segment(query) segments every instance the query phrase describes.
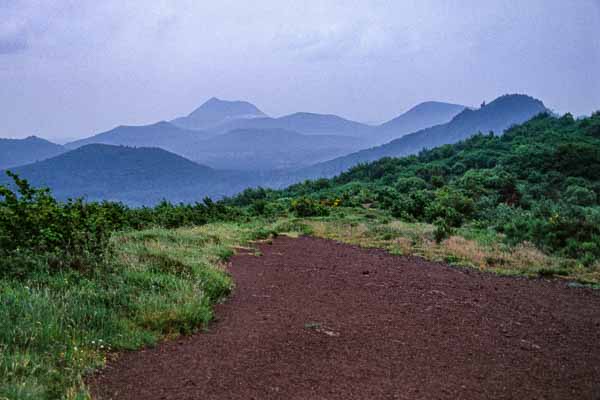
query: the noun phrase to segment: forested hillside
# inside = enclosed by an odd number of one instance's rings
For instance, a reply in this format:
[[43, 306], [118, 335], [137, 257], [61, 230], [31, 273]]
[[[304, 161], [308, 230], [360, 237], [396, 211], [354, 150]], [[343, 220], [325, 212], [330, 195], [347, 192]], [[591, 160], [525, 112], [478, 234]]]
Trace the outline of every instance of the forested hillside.
[[331, 180], [322, 179], [294, 185], [283, 191], [248, 190], [230, 201], [234, 204], [248, 204], [260, 199], [304, 198], [302, 204], [308, 213], [319, 213], [323, 204], [341, 204], [347, 206], [368, 206], [389, 210], [393, 216], [409, 221], [424, 221], [436, 224], [440, 240], [462, 225], [471, 224], [503, 234], [508, 242], [515, 244], [528, 240], [545, 252], [579, 259], [592, 264], [600, 255], [600, 112], [588, 118], [576, 120], [569, 114], [559, 118], [543, 114], [523, 124], [507, 130], [504, 135], [480, 134], [453, 145], [445, 145], [404, 158], [385, 158], [372, 163], [359, 165]]

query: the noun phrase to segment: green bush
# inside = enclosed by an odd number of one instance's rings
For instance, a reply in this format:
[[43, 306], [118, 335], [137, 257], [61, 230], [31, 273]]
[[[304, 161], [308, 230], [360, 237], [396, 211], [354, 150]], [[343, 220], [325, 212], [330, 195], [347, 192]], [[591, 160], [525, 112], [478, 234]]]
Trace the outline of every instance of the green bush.
[[0, 254], [4, 260], [0, 263], [0, 274], [7, 276], [23, 276], [30, 272], [39, 271], [42, 264], [50, 272], [66, 268], [84, 271], [102, 264], [108, 252], [108, 244], [113, 231], [122, 227], [122, 222], [109, 212], [110, 208], [105, 205], [93, 204], [89, 205], [79, 200], [60, 203], [55, 200], [47, 189], [34, 189], [26, 181], [12, 174], [17, 189], [16, 193], [5, 187], [0, 186]]
[[296, 216], [301, 217], [324, 216], [329, 214], [328, 209], [315, 200], [305, 197], [301, 197], [301, 198], [293, 200], [291, 204], [290, 211], [294, 213]]
[[454, 227], [458, 227], [462, 225], [464, 221], [470, 217], [474, 210], [474, 205], [473, 200], [457, 190], [445, 187], [436, 192], [435, 199], [425, 208], [425, 217], [431, 222], [441, 219], [450, 226]]
[[568, 203], [581, 206], [591, 206], [597, 203], [597, 197], [595, 192], [587, 188], [580, 186], [576, 185], [572, 185], [567, 187], [565, 191], [565, 198]]
[[434, 233], [434, 238], [437, 244], [440, 244], [444, 240], [451, 236], [453, 232], [453, 228], [451, 226], [446, 220], [442, 218], [438, 218], [434, 223], [435, 228]]

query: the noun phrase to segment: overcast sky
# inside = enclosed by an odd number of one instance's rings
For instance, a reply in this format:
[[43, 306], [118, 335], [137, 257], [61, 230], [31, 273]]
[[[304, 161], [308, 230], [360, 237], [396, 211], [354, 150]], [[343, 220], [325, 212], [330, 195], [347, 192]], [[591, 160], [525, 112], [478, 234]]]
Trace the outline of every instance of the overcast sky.
[[54, 139], [86, 136], [122, 124], [145, 124], [186, 114], [210, 97], [249, 100], [274, 117], [297, 111], [332, 113], [360, 121], [381, 121], [392, 118], [420, 101], [439, 100], [475, 106], [505, 93], [526, 93], [541, 99], [553, 110], [581, 115], [600, 108], [600, 0], [417, 0], [413, 1], [291, 0], [218, 1], [190, 0], [52, 0], [0, 0], [0, 137], [21, 137], [33, 134]]

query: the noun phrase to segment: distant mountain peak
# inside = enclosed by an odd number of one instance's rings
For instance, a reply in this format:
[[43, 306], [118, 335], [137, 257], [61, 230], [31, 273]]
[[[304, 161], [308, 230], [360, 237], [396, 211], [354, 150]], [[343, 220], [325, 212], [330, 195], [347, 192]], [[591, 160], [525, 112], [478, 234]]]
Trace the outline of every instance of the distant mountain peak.
[[224, 116], [233, 117], [243, 115], [266, 116], [261, 110], [250, 102], [238, 100], [231, 101], [227, 100], [223, 100], [216, 97], [212, 97], [205, 102], [191, 113], [187, 116], [192, 118], [199, 117], [204, 117], [203, 113], [210, 112], [221, 112]]
[[515, 93], [517, 94], [505, 94], [495, 99], [491, 102], [486, 104], [484, 103], [486, 108], [494, 105], [497, 106], [504, 106], [511, 103], [514, 104], [525, 103], [530, 104], [534, 104], [546, 108], [542, 101], [531, 96], [525, 94], [521, 94]]
[[245, 119], [258, 118], [267, 116], [260, 109], [250, 102], [238, 100], [232, 101], [220, 99], [216, 97], [211, 97], [187, 116], [178, 118], [172, 121], [172, 123], [182, 128], [198, 130], [210, 128], [229, 121], [237, 119]]
[[34, 135], [21, 139], [6, 139], [0, 138], [0, 170], [27, 164], [53, 157], [66, 151], [64, 147]]
[[[480, 132], [501, 134], [507, 129], [514, 125], [522, 123], [542, 113], [548, 112], [542, 101], [526, 95], [516, 94], [509, 94], [501, 96], [482, 107], [477, 109], [465, 108], [457, 114], [448, 122], [436, 125], [407, 134], [382, 145], [354, 153], [307, 168], [304, 173], [303, 178], [310, 178], [332, 176], [360, 163], [369, 162], [385, 157], [398, 157], [417, 153], [425, 148], [431, 148], [460, 141]], [[403, 117], [410, 114], [407, 112], [399, 117], [379, 127], [379, 128], [398, 129], [391, 124], [398, 126], [398, 122], [406, 123]]]
[[426, 101], [416, 105], [397, 117], [380, 125], [377, 130], [376, 141], [379, 144], [385, 143], [391, 140], [399, 138], [407, 134], [415, 132], [422, 129], [448, 122], [468, 107], [463, 105], [448, 103], [437, 101]]

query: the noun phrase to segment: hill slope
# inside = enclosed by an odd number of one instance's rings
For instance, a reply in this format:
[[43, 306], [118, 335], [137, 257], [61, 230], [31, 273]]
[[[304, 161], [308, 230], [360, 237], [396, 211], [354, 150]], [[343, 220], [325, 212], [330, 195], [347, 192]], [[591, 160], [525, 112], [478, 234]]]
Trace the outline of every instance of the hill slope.
[[215, 168], [224, 169], [253, 170], [267, 170], [293, 168], [310, 165], [316, 162], [322, 161], [357, 150], [363, 146], [364, 142], [357, 138], [341, 136], [327, 135], [310, 136], [282, 129], [239, 129], [200, 142], [195, 150], [189, 150], [183, 154], [189, 158]]
[[467, 108], [462, 105], [432, 101], [420, 103], [401, 115], [385, 123], [378, 126], [374, 135], [374, 144], [382, 144], [420, 130], [437, 125], [449, 122], [455, 116]]
[[249, 119], [263, 117], [267, 116], [254, 105], [248, 102], [242, 101], [226, 101], [213, 97], [204, 103], [187, 116], [178, 118], [172, 121], [173, 124], [182, 128], [196, 130], [207, 129], [226, 122], [237, 119]]
[[[393, 216], [410, 221], [436, 223], [438, 241], [452, 233], [452, 229], [472, 221], [477, 229], [503, 234], [497, 240], [505, 240], [509, 244], [532, 243], [545, 253], [575, 259], [588, 268], [589, 278], [598, 279], [600, 251], [600, 111], [587, 118], [576, 121], [570, 114], [557, 118], [546, 113], [537, 116], [523, 124], [512, 127], [502, 135], [478, 134], [458, 143], [445, 145], [410, 156], [399, 158], [384, 158], [372, 163], [361, 164], [330, 180], [323, 179], [296, 184], [285, 190], [269, 192], [268, 200], [297, 198], [306, 196], [316, 200], [311, 207], [310, 202], [301, 203], [303, 212], [318, 213], [321, 204], [340, 204], [344, 206], [361, 206], [367, 202], [372, 207], [388, 210]], [[239, 203], [255, 198], [251, 192], [247, 191], [232, 201]], [[496, 260], [488, 260], [484, 267], [495, 267]]]
[[230, 121], [213, 128], [217, 131], [222, 133], [238, 129], [283, 129], [309, 135], [338, 135], [368, 138], [374, 129], [371, 126], [353, 121], [334, 115], [300, 112], [277, 118], [260, 118]]
[[541, 101], [525, 95], [506, 95], [498, 98], [487, 105], [477, 110], [465, 109], [453, 118], [450, 122], [421, 130], [392, 141], [384, 145], [361, 151], [310, 167], [299, 174], [304, 177], [333, 176], [358, 164], [375, 160], [385, 157], [398, 157], [416, 153], [426, 148], [431, 148], [445, 144], [455, 143], [479, 132], [490, 132], [501, 133], [510, 126], [524, 122], [536, 115], [548, 110]]
[[103, 144], [123, 146], [142, 147], [159, 147], [169, 151], [179, 153], [195, 145], [200, 140], [207, 138], [209, 135], [203, 132], [183, 129], [164, 121], [155, 124], [139, 126], [119, 126], [111, 130], [97, 134], [88, 138], [65, 144], [68, 149], [73, 149], [90, 144]]
[[[219, 172], [158, 148], [135, 148], [97, 144], [91, 144], [47, 160], [13, 169], [14, 172], [30, 181], [33, 185], [50, 187], [57, 198], [62, 199], [85, 196], [90, 200], [110, 200], [121, 201], [133, 205], [150, 205], [165, 199], [175, 202], [192, 202], [199, 201], [205, 196], [219, 197], [233, 193], [240, 189], [242, 184], [236, 181], [237, 177]], [[10, 179], [1, 175], [0, 184], [11, 183]]]
[[4, 169], [27, 164], [56, 156], [67, 150], [62, 146], [34, 136], [31, 136], [24, 139], [0, 139], [0, 169]]

